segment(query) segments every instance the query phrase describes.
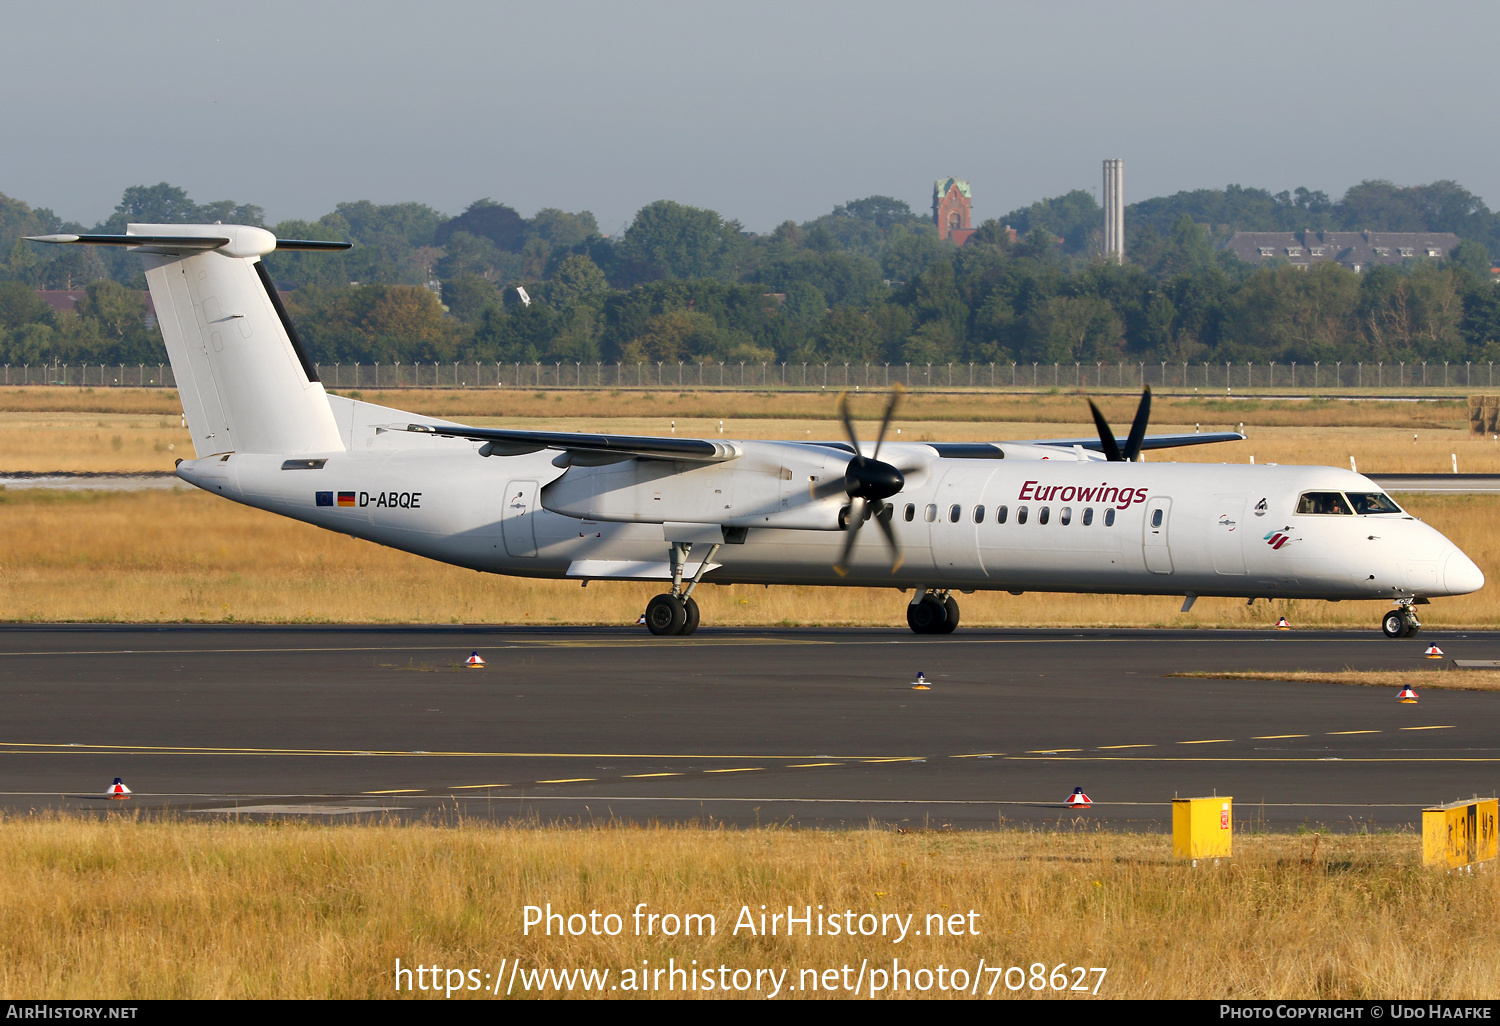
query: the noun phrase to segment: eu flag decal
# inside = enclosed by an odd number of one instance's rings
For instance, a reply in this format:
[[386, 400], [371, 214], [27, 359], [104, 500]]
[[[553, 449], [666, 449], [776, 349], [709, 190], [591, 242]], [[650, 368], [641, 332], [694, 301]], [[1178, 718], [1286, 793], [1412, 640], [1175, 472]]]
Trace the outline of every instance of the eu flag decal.
[[315, 493], [316, 505], [320, 507], [328, 506], [330, 507], [334, 505], [333, 491], [319, 491]]

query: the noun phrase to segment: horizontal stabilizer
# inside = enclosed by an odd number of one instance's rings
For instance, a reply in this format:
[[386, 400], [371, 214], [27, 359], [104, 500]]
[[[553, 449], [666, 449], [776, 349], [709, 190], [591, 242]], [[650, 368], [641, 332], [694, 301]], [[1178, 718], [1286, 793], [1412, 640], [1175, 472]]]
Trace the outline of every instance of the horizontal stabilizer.
[[[52, 244], [68, 244], [118, 246], [173, 252], [217, 249], [229, 244], [232, 239], [222, 236], [186, 236], [74, 234], [55, 234], [27, 238], [31, 241]], [[350, 249], [353, 243], [333, 241], [276, 239], [275, 249], [285, 251], [337, 251]]]

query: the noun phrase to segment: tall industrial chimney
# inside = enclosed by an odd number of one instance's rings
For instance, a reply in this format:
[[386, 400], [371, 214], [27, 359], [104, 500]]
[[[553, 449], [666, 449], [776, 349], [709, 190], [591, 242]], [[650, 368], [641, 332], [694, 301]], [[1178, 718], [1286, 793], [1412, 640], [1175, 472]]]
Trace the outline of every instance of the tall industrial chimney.
[[1123, 159], [1116, 158], [1103, 160], [1103, 173], [1105, 226], [1104, 231], [1104, 256], [1107, 261], [1122, 263], [1124, 257], [1123, 206]]

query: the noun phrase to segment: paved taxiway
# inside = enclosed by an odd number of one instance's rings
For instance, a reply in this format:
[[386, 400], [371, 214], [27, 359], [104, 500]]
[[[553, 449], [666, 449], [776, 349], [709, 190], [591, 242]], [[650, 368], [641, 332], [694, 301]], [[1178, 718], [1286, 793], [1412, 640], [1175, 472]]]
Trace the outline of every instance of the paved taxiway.
[[[1078, 784], [1097, 802], [1084, 816], [1116, 828], [1165, 828], [1173, 795], [1230, 794], [1241, 826], [1417, 824], [1422, 805], [1495, 791], [1500, 782], [1499, 693], [1425, 690], [1418, 705], [1399, 705], [1393, 688], [1169, 678], [1170, 671], [1433, 668], [1421, 651], [1434, 640], [1453, 658], [1500, 659], [1500, 633], [1431, 632], [1393, 643], [1375, 632], [1084, 630], [962, 630], [950, 638], [921, 638], [898, 630], [704, 629], [690, 639], [655, 639], [639, 628], [59, 627], [0, 628], [0, 808], [108, 811], [173, 809], [186, 815], [273, 814], [515, 817], [861, 825], [867, 823], [966, 827], [1075, 819], [1059, 802]], [[104, 802], [100, 793], [118, 775], [137, 793], [129, 802]], [[482, 671], [458, 665], [474, 649], [489, 662]], [[929, 692], [909, 688], [919, 669], [933, 683]]]

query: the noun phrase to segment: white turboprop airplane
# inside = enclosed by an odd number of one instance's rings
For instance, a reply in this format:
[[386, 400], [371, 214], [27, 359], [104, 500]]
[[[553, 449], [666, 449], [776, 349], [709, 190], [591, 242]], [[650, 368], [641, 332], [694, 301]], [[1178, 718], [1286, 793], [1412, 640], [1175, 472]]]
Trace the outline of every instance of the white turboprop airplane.
[[[281, 240], [260, 227], [216, 225], [130, 225], [125, 236], [53, 235], [35, 242], [128, 246], [140, 252], [198, 458], [178, 462], [177, 476], [211, 493], [319, 526], [477, 571], [544, 579], [670, 581], [644, 612], [652, 634], [691, 634], [700, 620], [692, 592], [701, 582], [891, 587], [912, 593], [906, 617], [916, 633], [951, 633], [960, 618], [953, 592], [984, 590], [1185, 595], [1184, 611], [1200, 596], [1391, 601], [1381, 627], [1389, 637], [1411, 636], [1420, 628], [1413, 606], [1433, 597], [1471, 593], [1485, 583], [1480, 568], [1439, 532], [1407, 514], [1367, 477], [1333, 467], [1137, 462], [1142, 450], [1242, 438], [1238, 433], [1146, 436], [1149, 389], [1123, 446], [1094, 408], [1099, 437], [995, 443], [892, 443], [884, 440], [897, 397], [892, 395], [874, 446], [860, 444], [842, 406], [848, 443], [640, 437], [477, 428], [327, 394], [260, 260], [273, 250], [340, 250], [348, 244]], [[860, 527], [873, 520], [878, 530], [861, 540]]]

